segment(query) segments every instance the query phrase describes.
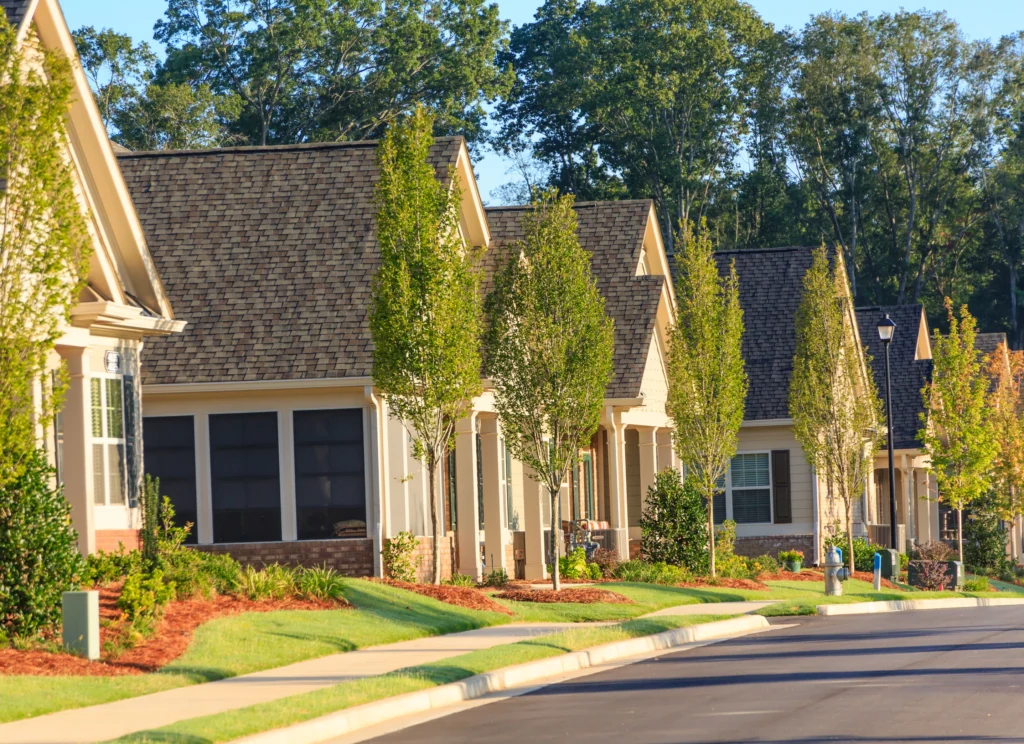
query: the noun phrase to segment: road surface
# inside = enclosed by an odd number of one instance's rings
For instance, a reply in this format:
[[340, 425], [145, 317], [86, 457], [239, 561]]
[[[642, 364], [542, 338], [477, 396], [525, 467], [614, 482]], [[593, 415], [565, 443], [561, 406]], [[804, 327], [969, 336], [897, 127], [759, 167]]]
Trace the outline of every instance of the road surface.
[[468, 742], [495, 744], [544, 744], [548, 742], [650, 744], [769, 742], [912, 742], [1024, 742], [1024, 607], [962, 609], [823, 618], [813, 617], [779, 619], [796, 625], [629, 665], [460, 712], [375, 739], [375, 744], [450, 744]]

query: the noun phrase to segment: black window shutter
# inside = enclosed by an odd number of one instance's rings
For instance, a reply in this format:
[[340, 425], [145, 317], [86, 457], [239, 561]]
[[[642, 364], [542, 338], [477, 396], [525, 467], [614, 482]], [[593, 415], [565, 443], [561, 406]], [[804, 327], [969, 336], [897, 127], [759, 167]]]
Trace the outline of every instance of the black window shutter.
[[127, 492], [129, 506], [134, 507], [138, 505], [140, 470], [139, 463], [141, 459], [138, 437], [139, 416], [138, 415], [137, 396], [134, 376], [126, 375], [123, 378], [123, 413], [125, 444], [125, 452], [127, 479]]
[[774, 524], [787, 524], [792, 522], [791, 486], [790, 469], [790, 450], [776, 450], [771, 453], [772, 463], [774, 506]]

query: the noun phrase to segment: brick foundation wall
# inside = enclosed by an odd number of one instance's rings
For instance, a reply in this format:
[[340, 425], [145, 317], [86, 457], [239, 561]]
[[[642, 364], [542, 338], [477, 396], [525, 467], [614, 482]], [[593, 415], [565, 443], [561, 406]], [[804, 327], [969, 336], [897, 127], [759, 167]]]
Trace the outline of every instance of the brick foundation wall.
[[630, 560], [640, 559], [642, 549], [642, 544], [641, 540], [633, 539], [629, 541], [629, 556]]
[[372, 539], [362, 538], [343, 539], [244, 543], [192, 546], [205, 552], [230, 555], [242, 565], [250, 565], [259, 568], [276, 563], [284, 565], [309, 567], [326, 565], [347, 576], [373, 576], [374, 559]]
[[136, 550], [140, 549], [140, 530], [97, 530], [95, 534], [95, 543], [97, 551], [112, 552], [118, 552], [122, 544], [126, 551]]
[[804, 553], [806, 566], [815, 563], [813, 558], [814, 544], [813, 535], [807, 535], [786, 535], [755, 537], [737, 537], [735, 550], [736, 554], [748, 557], [755, 557], [766, 554], [776, 557], [781, 550], [799, 550]]
[[[433, 557], [432, 553], [433, 537], [418, 537], [419, 544], [414, 553], [414, 560], [419, 557], [419, 563], [417, 569], [417, 582], [430, 582], [432, 578]], [[441, 552], [441, 580], [448, 578], [452, 575], [453, 567], [457, 565], [457, 554], [455, 536], [455, 532], [450, 532], [442, 539]]]

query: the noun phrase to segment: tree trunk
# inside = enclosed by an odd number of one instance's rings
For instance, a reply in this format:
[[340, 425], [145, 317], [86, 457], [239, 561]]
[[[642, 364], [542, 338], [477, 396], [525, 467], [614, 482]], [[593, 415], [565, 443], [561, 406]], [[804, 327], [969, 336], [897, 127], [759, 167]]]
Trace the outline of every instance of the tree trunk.
[[847, 518], [847, 530], [848, 542], [847, 546], [849, 553], [849, 563], [851, 576], [856, 569], [855, 564], [854, 541], [852, 530], [853, 525], [852, 512], [852, 508], [849, 508]]
[[551, 504], [551, 517], [550, 546], [552, 558], [552, 587], [555, 592], [560, 591], [559, 554], [559, 541], [561, 537], [559, 489], [550, 490]]
[[441, 560], [440, 556], [441, 528], [440, 520], [438, 519], [436, 477], [436, 457], [432, 456], [428, 458], [429, 483], [430, 513], [433, 536], [432, 559], [432, 581], [433, 585], [439, 585], [441, 580]]
[[958, 525], [957, 535], [959, 552], [959, 559], [962, 564], [964, 560], [963, 544], [962, 513], [962, 507], [961, 509], [957, 509]]

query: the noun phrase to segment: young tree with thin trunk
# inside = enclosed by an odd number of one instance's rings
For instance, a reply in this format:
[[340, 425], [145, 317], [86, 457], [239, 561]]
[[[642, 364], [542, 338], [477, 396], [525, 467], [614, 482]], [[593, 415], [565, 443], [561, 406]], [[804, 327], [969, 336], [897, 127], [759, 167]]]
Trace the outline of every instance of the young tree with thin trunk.
[[1020, 414], [1022, 402], [1021, 387], [1024, 383], [1024, 351], [1010, 351], [1005, 344], [1001, 344], [989, 360], [988, 369], [989, 376], [996, 381], [996, 386], [989, 396], [990, 421], [998, 449], [993, 468], [993, 487], [996, 511], [1000, 519], [1010, 523], [1010, 545], [1019, 545], [1020, 536], [1016, 531], [1017, 518], [1024, 514], [1024, 421]]
[[936, 329], [933, 339], [933, 377], [923, 390], [929, 424], [922, 429], [919, 436], [931, 458], [931, 468], [935, 474], [940, 499], [957, 511], [959, 557], [963, 562], [963, 510], [988, 490], [992, 481], [992, 465], [999, 450], [987, 407], [987, 398], [990, 379], [985, 373], [980, 355], [975, 348], [976, 322], [965, 306], [961, 307], [959, 318], [954, 314], [952, 301], [947, 297], [945, 303], [950, 329], [947, 336], [942, 336]]
[[560, 537], [559, 492], [582, 448], [587, 447], [598, 427], [607, 387], [613, 374], [614, 328], [591, 270], [591, 256], [579, 243], [573, 196], [560, 196], [553, 190], [539, 195], [523, 218], [524, 239], [509, 247], [495, 279], [495, 289], [487, 300], [486, 370], [495, 387], [495, 406], [512, 455], [535, 471], [537, 481], [546, 487], [550, 495], [552, 576], [554, 590], [560, 590], [558, 541]]
[[830, 267], [828, 255], [823, 245], [815, 253], [812, 265], [804, 277], [804, 293], [796, 318], [796, 346], [789, 395], [790, 412], [794, 422], [794, 433], [814, 471], [827, 483], [834, 517], [837, 507], [841, 506], [848, 543], [846, 547], [851, 571], [855, 570], [853, 543], [853, 504], [864, 493], [878, 440], [869, 433], [881, 419], [880, 405], [863, 351], [853, 331], [854, 318], [851, 297], [844, 287], [846, 274]]
[[481, 392], [481, 303], [475, 251], [464, 244], [459, 231], [460, 188], [453, 174], [438, 174], [428, 160], [432, 140], [432, 117], [421, 108], [392, 129], [377, 147], [381, 179], [377, 188], [377, 236], [382, 261], [373, 283], [373, 304], [370, 321], [374, 344], [373, 379], [393, 413], [404, 422], [413, 437], [416, 457], [427, 466], [433, 543], [433, 582], [440, 583], [441, 522], [438, 517], [437, 464], [454, 442], [454, 424], [467, 413], [472, 398]]
[[698, 237], [686, 230], [677, 257], [677, 322], [671, 330], [667, 367], [669, 387], [667, 409], [675, 430], [675, 448], [686, 470], [686, 477], [692, 480], [708, 505], [710, 575], [715, 576], [714, 496], [737, 449], [739, 430], [742, 424], [748, 383], [742, 352], [743, 314], [739, 301], [739, 286], [734, 264], [726, 277], [720, 276], [707, 230], [702, 228]]

